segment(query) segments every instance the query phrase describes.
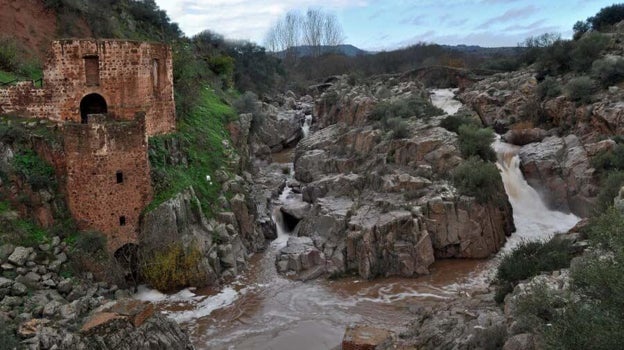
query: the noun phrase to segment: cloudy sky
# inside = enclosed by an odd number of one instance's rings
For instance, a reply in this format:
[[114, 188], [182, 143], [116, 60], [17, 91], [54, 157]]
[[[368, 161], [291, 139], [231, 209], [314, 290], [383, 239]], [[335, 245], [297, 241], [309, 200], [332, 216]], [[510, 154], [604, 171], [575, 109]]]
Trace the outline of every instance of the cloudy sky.
[[157, 4], [168, 13], [170, 18], [189, 36], [206, 29], [219, 33], [230, 39], [246, 39], [262, 44], [266, 32], [276, 20], [290, 10], [304, 10], [309, 7], [320, 8], [334, 12], [342, 24], [346, 37], [345, 42], [367, 50], [391, 49], [419, 42], [433, 42], [441, 44], [465, 44], [487, 46], [514, 46], [526, 37], [547, 32], [559, 32], [565, 37], [571, 36], [571, 28], [576, 21], [593, 15], [603, 7], [613, 4], [616, 0], [325, 0], [156, 0]]

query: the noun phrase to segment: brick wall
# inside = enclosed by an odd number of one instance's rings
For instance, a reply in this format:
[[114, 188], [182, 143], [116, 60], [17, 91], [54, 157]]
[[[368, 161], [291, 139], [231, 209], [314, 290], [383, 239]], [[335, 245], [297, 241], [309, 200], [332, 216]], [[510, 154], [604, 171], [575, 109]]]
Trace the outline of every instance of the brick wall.
[[[94, 93], [101, 95], [106, 100], [109, 116], [118, 120], [132, 120], [137, 112], [144, 112], [146, 116], [146, 134], [153, 135], [171, 132], [175, 127], [175, 107], [173, 93], [172, 55], [169, 47], [162, 44], [120, 40], [72, 40], [53, 41], [44, 69], [43, 88], [37, 89], [29, 83], [24, 83], [4, 89], [0, 89], [0, 112], [20, 111], [33, 117], [44, 118], [60, 122], [68, 121], [81, 122], [80, 103], [84, 96]], [[99, 84], [87, 84], [87, 61], [96, 59], [97, 74], [99, 78]]]
[[[63, 178], [61, 191], [66, 194], [68, 208], [81, 229], [95, 229], [107, 235], [109, 249], [113, 251], [128, 243], [136, 243], [141, 212], [152, 200], [152, 192], [147, 149], [147, 136], [172, 132], [175, 127], [175, 108], [173, 90], [172, 55], [169, 47], [161, 44], [119, 40], [63, 40], [53, 42], [45, 64], [42, 87], [35, 87], [32, 82], [22, 82], [0, 90], [0, 113], [17, 112], [27, 116], [52, 120], [60, 124], [63, 135], [64, 158], [54, 162], [58, 178]], [[88, 116], [85, 124], [81, 112], [81, 103], [87, 95], [100, 95], [106, 103], [106, 114]]]
[[[145, 131], [144, 117], [140, 116], [135, 120], [128, 121], [92, 120], [87, 124], [70, 123], [63, 126], [64, 150], [66, 157], [66, 185], [68, 205], [72, 215], [81, 229], [94, 229], [105, 233], [108, 239], [108, 248], [113, 251], [128, 243], [136, 243], [140, 214], [152, 198]], [[117, 173], [123, 174], [119, 180]]]

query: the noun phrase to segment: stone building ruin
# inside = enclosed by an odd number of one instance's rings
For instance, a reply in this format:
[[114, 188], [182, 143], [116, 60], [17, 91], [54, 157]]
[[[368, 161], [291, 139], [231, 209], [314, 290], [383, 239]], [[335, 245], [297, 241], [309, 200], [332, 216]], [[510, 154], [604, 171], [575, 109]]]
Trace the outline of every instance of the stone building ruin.
[[0, 113], [13, 113], [33, 118], [44, 118], [57, 123], [62, 134], [62, 165], [55, 164], [57, 176], [71, 213], [81, 229], [95, 229], [107, 235], [109, 249], [114, 251], [127, 244], [136, 243], [140, 216], [152, 198], [152, 191], [147, 151], [148, 137], [171, 132], [175, 129], [175, 107], [173, 91], [172, 55], [170, 47], [163, 44], [121, 40], [83, 40], [72, 39], [53, 42], [44, 66], [42, 84], [38, 87], [32, 82], [20, 82], [0, 90]]

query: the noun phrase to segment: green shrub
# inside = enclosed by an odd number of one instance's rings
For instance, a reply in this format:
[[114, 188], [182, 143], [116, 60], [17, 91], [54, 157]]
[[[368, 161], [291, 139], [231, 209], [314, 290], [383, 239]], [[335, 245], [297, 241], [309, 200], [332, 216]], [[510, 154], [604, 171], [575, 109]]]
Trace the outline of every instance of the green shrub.
[[460, 115], [454, 114], [456, 115], [451, 115], [445, 118], [441, 121], [440, 126], [452, 132], [458, 133], [459, 129], [462, 125], [473, 125], [478, 126], [478, 123], [469, 116], [464, 115]]
[[553, 98], [561, 95], [562, 91], [561, 87], [558, 81], [554, 78], [547, 76], [537, 87], [536, 93], [540, 100], [547, 98]]
[[96, 256], [106, 252], [106, 245], [107, 241], [105, 236], [101, 233], [96, 231], [89, 231], [85, 232], [81, 232], [76, 234], [73, 244], [74, 251], [75, 250], [88, 255]]
[[5, 39], [0, 39], [0, 70], [3, 70], [13, 72], [18, 72], [20, 65], [20, 52], [15, 41], [7, 38], [3, 38]]
[[185, 252], [180, 244], [173, 244], [163, 249], [143, 254], [140, 265], [140, 271], [142, 276], [149, 285], [161, 291], [174, 291], [192, 285], [201, 285], [205, 283], [206, 276], [205, 272], [201, 271], [201, 261], [202, 257], [199, 249], [194, 247]]
[[588, 18], [587, 22], [589, 22], [594, 30], [603, 30], [612, 25], [616, 24], [624, 19], [624, 4], [616, 4], [602, 8], [597, 14], [592, 17]]
[[519, 299], [517, 314], [513, 316], [518, 321], [533, 320], [527, 324], [541, 335], [546, 349], [619, 349], [624, 342], [624, 268], [624, 215], [612, 207], [603, 214], [591, 220], [585, 230], [590, 240], [590, 248], [571, 269], [571, 293], [555, 295], [545, 288], [538, 288]]
[[605, 172], [617, 170], [624, 170], [624, 144], [617, 144], [612, 150], [604, 151], [600, 153], [593, 157], [591, 161], [591, 165], [599, 172]]
[[495, 137], [493, 131], [488, 128], [481, 128], [477, 126], [469, 124], [459, 126], [458, 131], [458, 137], [459, 145], [462, 157], [467, 158], [474, 156], [477, 156], [486, 161], [496, 161], [496, 154], [492, 148], [491, 145]]
[[566, 305], [565, 295], [554, 292], [544, 283], [535, 283], [531, 285], [531, 292], [524, 294], [520, 294], [515, 302], [516, 310], [514, 317], [516, 324], [515, 328], [517, 332], [541, 333], [546, 325], [554, 321], [558, 315], [558, 310]]
[[407, 138], [412, 135], [410, 133], [409, 125], [406, 121], [399, 118], [392, 118], [387, 120], [384, 124], [384, 129], [391, 131], [391, 135], [393, 139], [400, 139]]
[[570, 60], [571, 68], [578, 72], [584, 73], [589, 71], [593, 62], [601, 56], [602, 52], [609, 44], [609, 39], [606, 35], [596, 32], [592, 32], [582, 37], [580, 40], [574, 42], [573, 48], [570, 54], [571, 55]]
[[596, 88], [594, 81], [590, 78], [586, 76], [583, 76], [571, 79], [565, 87], [565, 91], [566, 95], [570, 100], [582, 103], [587, 103], [591, 102], [592, 96]]
[[504, 190], [499, 170], [494, 163], [486, 162], [476, 157], [472, 157], [459, 165], [451, 174], [451, 179], [454, 185], [459, 191], [462, 194], [475, 197], [480, 203], [485, 203], [496, 198], [502, 194]]
[[257, 113], [259, 109], [259, 103], [258, 96], [254, 93], [250, 91], [246, 91], [246, 92], [234, 101], [233, 106], [238, 114], [247, 113]]
[[[572, 258], [571, 241], [556, 237], [546, 242], [524, 242], [519, 245], [510, 253], [504, 256], [497, 270], [496, 279], [500, 289], [504, 291], [510, 292], [517, 283], [535, 276], [542, 272], [548, 272], [568, 267]], [[497, 293], [497, 301], [501, 303], [507, 293]]]
[[624, 186], [624, 171], [612, 171], [607, 173], [601, 184], [599, 192], [597, 198], [597, 204], [596, 208], [597, 212], [603, 212], [607, 208], [613, 205], [613, 200], [618, 194], [621, 187]]
[[618, 83], [624, 79], [624, 58], [620, 57], [609, 57], [600, 59], [593, 62], [591, 71], [594, 78], [598, 79], [603, 87], [607, 87]]
[[434, 106], [428, 101], [421, 98], [412, 96], [408, 98], [391, 101], [384, 101], [377, 104], [371, 112], [369, 119], [375, 121], [381, 121], [393, 118], [407, 118], [414, 117], [426, 119], [436, 115], [440, 115], [444, 113], [442, 110]]

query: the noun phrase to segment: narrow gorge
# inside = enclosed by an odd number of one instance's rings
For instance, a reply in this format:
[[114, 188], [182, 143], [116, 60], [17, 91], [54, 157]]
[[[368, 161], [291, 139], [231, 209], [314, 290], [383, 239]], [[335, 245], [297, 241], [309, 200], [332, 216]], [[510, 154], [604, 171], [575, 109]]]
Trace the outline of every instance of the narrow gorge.
[[[293, 157], [317, 138], [323, 137], [329, 143], [338, 138], [323, 136], [328, 130], [318, 129], [318, 116], [306, 118], [302, 127], [304, 136], [296, 150], [287, 149], [272, 156], [276, 161], [261, 168], [261, 176], [274, 176], [282, 178], [272, 203], [273, 220], [277, 223], [277, 237], [265, 252], [253, 258], [250, 267], [243, 275], [220, 290], [186, 290], [173, 295], [164, 295], [152, 290], [142, 289], [136, 298], [155, 302], [169, 316], [187, 328], [198, 349], [254, 348], [259, 349], [302, 349], [335, 348], [341, 344], [346, 326], [352, 324], [366, 324], [396, 331], [409, 329], [409, 324], [422, 306], [450, 303], [464, 294], [488, 294], [497, 258], [481, 260], [455, 259], [442, 259], [424, 267], [430, 273], [414, 278], [401, 277], [398, 269], [398, 276], [367, 279], [368, 275], [332, 277], [326, 269], [334, 266], [318, 248], [313, 239], [302, 233], [305, 218], [313, 212], [310, 204], [303, 200], [308, 190], [298, 181], [297, 166], [293, 166]], [[498, 157], [497, 162], [513, 212], [516, 231], [508, 237], [501, 251], [509, 251], [522, 240], [544, 240], [559, 232], [565, 232], [576, 224], [579, 219], [571, 214], [565, 214], [546, 208], [538, 193], [528, 185], [520, 170], [518, 147], [507, 144], [497, 139], [493, 145]], [[432, 103], [448, 114], [455, 114], [462, 106], [454, 97], [455, 89], [432, 90]], [[339, 206], [344, 202], [336, 200], [323, 209], [323, 214], [332, 217], [343, 215], [350, 209]], [[350, 191], [342, 181], [354, 181], [353, 175], [345, 175], [345, 179], [331, 179], [332, 191]], [[383, 214], [368, 210], [366, 218], [376, 220]], [[312, 131], [307, 135], [312, 119], [317, 125], [312, 125]], [[311, 169], [318, 171], [322, 166], [316, 166]]]

